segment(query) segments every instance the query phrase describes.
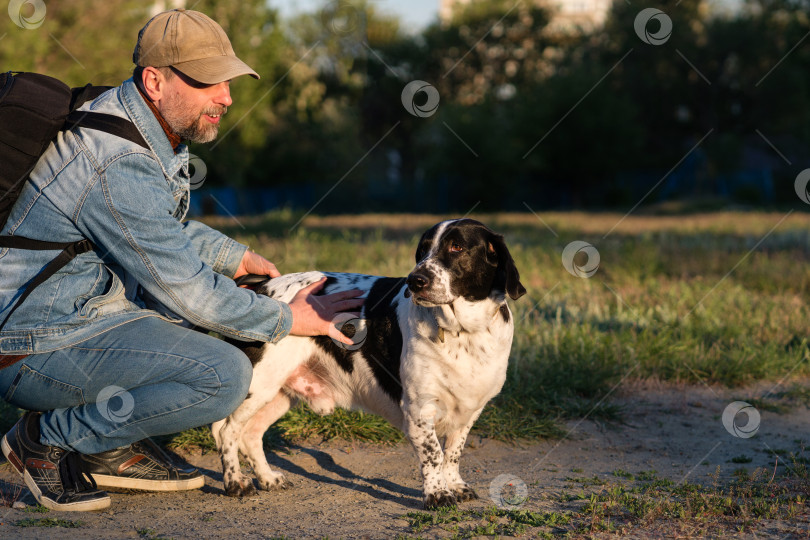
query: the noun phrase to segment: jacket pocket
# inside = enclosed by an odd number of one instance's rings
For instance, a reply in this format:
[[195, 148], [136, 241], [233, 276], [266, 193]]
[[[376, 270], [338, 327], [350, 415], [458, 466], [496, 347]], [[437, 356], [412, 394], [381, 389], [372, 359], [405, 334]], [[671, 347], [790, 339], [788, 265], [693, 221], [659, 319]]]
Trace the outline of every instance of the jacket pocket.
[[81, 305], [79, 309], [79, 315], [84, 318], [93, 318], [113, 312], [126, 310], [130, 304], [126, 297], [126, 292], [123, 284], [116, 274], [111, 274], [111, 283], [107, 291], [100, 295], [90, 298]]
[[23, 363], [4, 396], [5, 401], [21, 409], [40, 411], [44, 411], [85, 404], [82, 389], [40, 373], [27, 365]]

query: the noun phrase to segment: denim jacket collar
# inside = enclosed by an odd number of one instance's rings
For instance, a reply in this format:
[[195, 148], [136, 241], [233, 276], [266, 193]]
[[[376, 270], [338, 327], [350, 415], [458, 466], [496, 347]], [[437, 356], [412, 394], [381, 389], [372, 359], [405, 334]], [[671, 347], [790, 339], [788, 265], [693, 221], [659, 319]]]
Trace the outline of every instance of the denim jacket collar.
[[167, 179], [172, 179], [182, 170], [184, 177], [188, 178], [188, 162], [189, 156], [187, 146], [183, 144], [179, 146], [176, 154], [157, 119], [144, 101], [131, 77], [120, 86], [120, 98], [127, 113], [153, 151]]

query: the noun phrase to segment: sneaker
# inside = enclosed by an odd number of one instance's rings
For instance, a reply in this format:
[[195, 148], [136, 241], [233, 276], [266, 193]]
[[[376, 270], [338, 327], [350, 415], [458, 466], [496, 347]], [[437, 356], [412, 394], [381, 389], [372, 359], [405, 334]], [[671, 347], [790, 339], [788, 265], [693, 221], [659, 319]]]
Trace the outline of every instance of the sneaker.
[[84, 473], [78, 454], [53, 446], [39, 444], [39, 413], [27, 412], [0, 441], [2, 452], [15, 470], [22, 475], [25, 483], [39, 504], [53, 510], [68, 511], [86, 511], [103, 509], [110, 507], [110, 499], [106, 492], [98, 490], [94, 480]]
[[204, 477], [199, 470], [190, 466], [178, 466], [153, 442], [148, 438], [128, 446], [90, 455], [80, 455], [84, 470], [92, 475], [97, 485], [107, 488], [127, 489], [153, 491], [176, 491], [200, 488], [204, 485]]

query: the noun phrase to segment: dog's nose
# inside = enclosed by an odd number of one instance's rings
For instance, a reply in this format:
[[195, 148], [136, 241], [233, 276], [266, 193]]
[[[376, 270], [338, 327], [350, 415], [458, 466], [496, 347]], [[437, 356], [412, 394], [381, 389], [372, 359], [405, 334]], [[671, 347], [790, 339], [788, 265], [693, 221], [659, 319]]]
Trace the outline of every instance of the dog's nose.
[[429, 285], [429, 281], [428, 277], [422, 274], [416, 273], [412, 273], [408, 276], [407, 281], [408, 286], [412, 291], [416, 292], [420, 291]]

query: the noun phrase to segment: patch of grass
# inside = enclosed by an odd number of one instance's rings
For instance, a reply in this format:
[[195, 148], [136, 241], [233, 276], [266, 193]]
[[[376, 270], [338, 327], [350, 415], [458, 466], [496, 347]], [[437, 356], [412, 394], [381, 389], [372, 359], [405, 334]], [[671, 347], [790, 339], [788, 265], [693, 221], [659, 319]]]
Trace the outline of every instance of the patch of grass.
[[440, 509], [435, 512], [411, 512], [404, 516], [413, 532], [418, 533], [438, 527], [443, 530], [453, 532], [451, 538], [473, 538], [483, 536], [518, 536], [524, 534], [528, 528], [547, 527], [558, 527], [566, 525], [571, 522], [571, 514], [567, 512], [537, 512], [519, 509], [513, 510], [502, 509], [493, 506], [482, 511], [478, 510], [461, 510], [454, 506]]
[[544, 509], [531, 508], [537, 504], [528, 502], [515, 509], [488, 508], [483, 510], [443, 508], [433, 512], [411, 512], [404, 516], [412, 533], [432, 538], [471, 538], [481, 536], [517, 536], [543, 538], [574, 537], [601, 537], [601, 532], [641, 538], [678, 536], [689, 530], [699, 530], [708, 537], [721, 537], [729, 534], [752, 533], [763, 523], [774, 521], [787, 522], [805, 513], [810, 489], [805, 470], [798, 473], [788, 470], [778, 475], [765, 469], [739, 470], [731, 481], [720, 482], [719, 466], [709, 485], [694, 483], [678, 483], [659, 477], [656, 471], [631, 472], [619, 469], [612, 475], [622, 480], [617, 482], [580, 478], [571, 479], [581, 486], [577, 493], [564, 493], [543, 503]]
[[22, 527], [40, 527], [51, 528], [55, 527], [68, 528], [79, 528], [85, 524], [79, 520], [76, 521], [59, 518], [27, 518], [14, 522], [15, 526]]
[[197, 448], [203, 451], [216, 451], [216, 444], [210, 428], [206, 426], [186, 430], [173, 436], [166, 442], [166, 446], [173, 450], [184, 448], [187, 449], [192, 447]]
[[145, 540], [174, 540], [173, 537], [164, 536], [159, 533], [153, 529], [149, 528], [142, 528], [136, 530], [139, 537]]
[[148, 528], [142, 528], [136, 530], [139, 537], [145, 540], [174, 540], [170, 537], [166, 537], [157, 533], [154, 529]]
[[635, 475], [622, 469], [617, 469], [612, 472], [612, 475], [617, 477], [624, 478], [631, 480], [631, 481], [635, 479]]
[[764, 411], [773, 412], [779, 414], [785, 414], [791, 411], [793, 407], [788, 404], [781, 402], [777, 402], [772, 399], [750, 398], [749, 397], [748, 402], [760, 411]]
[[566, 481], [579, 484], [584, 487], [602, 485], [606, 483], [606, 482], [595, 475], [592, 477], [567, 477]]
[[[357, 411], [349, 411], [338, 408], [332, 415], [320, 416], [303, 404], [299, 404], [288, 412], [264, 434], [264, 444], [266, 448], [280, 447], [289, 443], [317, 437], [322, 440], [338, 439], [350, 441], [362, 441], [383, 444], [395, 444], [403, 439], [403, 434], [381, 417]], [[171, 437], [167, 444], [170, 449], [189, 448], [193, 447], [208, 451], [216, 451], [216, 444], [210, 429], [206, 426], [187, 430]]]
[[275, 424], [278, 434], [286, 440], [298, 440], [316, 437], [326, 440], [337, 438], [350, 441], [365, 441], [386, 444], [395, 444], [402, 440], [403, 436], [401, 432], [379, 416], [356, 411], [349, 411], [339, 408], [332, 414], [325, 416], [318, 415], [305, 406], [300, 405], [293, 408]]
[[[784, 220], [784, 214], [760, 212], [721, 212], [663, 216], [550, 212], [537, 217], [529, 213], [472, 215], [504, 235], [529, 294], [511, 305], [515, 322], [515, 334], [505, 386], [484, 412], [474, 428], [478, 435], [509, 441], [561, 437], [561, 420], [586, 417], [601, 422], [621, 422], [623, 413], [610, 399], [621, 381], [651, 378], [665, 381], [737, 387], [758, 381], [810, 376], [810, 351], [804, 322], [810, 318], [810, 231], [810, 214], [796, 211]], [[415, 245], [424, 229], [449, 216], [402, 215], [314, 216], [287, 209], [238, 219], [214, 217], [202, 220], [271, 259], [283, 273], [315, 269], [404, 277], [412, 269]], [[400, 440], [401, 434], [381, 420], [343, 410], [325, 419], [303, 408], [290, 412], [264, 441], [271, 446], [292, 438], [316, 437], [389, 442]], [[561, 266], [561, 255], [564, 247], [574, 240], [588, 241], [600, 252], [601, 266], [591, 279], [574, 278]], [[759, 410], [782, 412], [810, 401], [810, 389], [785, 379], [782, 393], [766, 397], [754, 404]], [[207, 433], [183, 434], [174, 444], [213, 448]], [[20, 412], [0, 404], [0, 429], [9, 428]]]
[[741, 455], [730, 458], [730, 462], [740, 464], [747, 463], [751, 463], [754, 459], [750, 457], [745, 455]]
[[615, 530], [621, 528], [651, 527], [655, 522], [682, 523], [700, 523], [702, 527], [750, 531], [753, 524], [760, 520], [788, 520], [801, 509], [807, 497], [806, 489], [788, 482], [771, 482], [765, 471], [761, 469], [749, 474], [745, 470], [736, 476], [736, 480], [725, 486], [705, 486], [697, 484], [687, 484], [663, 486], [655, 482], [642, 482], [634, 489], [619, 485], [606, 485], [590, 495], [588, 501], [577, 516], [581, 521], [575, 530], [579, 533], [590, 533]]
[[556, 418], [541, 409], [541, 405], [536, 401], [530, 400], [526, 402], [522, 402], [514, 398], [504, 396], [489, 404], [484, 410], [473, 428], [474, 433], [486, 437], [509, 442], [519, 439], [531, 439], [554, 438], [561, 437], [566, 433], [560, 426]]

